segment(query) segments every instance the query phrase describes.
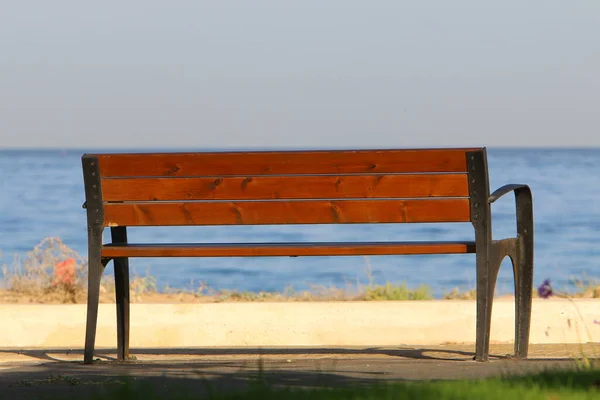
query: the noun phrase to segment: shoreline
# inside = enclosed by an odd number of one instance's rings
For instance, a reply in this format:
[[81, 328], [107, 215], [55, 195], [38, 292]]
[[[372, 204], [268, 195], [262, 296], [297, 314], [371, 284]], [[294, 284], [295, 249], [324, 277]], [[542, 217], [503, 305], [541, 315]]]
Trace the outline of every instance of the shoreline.
[[[236, 289], [228, 290], [216, 290], [200, 280], [197, 289], [178, 289], [165, 286], [160, 291], [156, 277], [150, 275], [142, 276], [135, 274], [130, 275], [130, 283], [131, 303], [165, 304], [172, 303], [226, 303], [257, 302], [261, 303], [284, 302], [348, 301], [404, 301], [475, 300], [476, 292], [474, 288], [461, 289], [456, 287], [434, 295], [434, 289], [426, 284], [410, 287], [405, 283], [392, 283], [376, 284], [368, 260], [365, 279], [370, 283], [358, 282], [341, 287], [308, 284], [309, 289], [296, 291], [293, 286], [286, 286], [282, 291], [266, 292], [240, 291]], [[45, 237], [23, 260], [17, 260], [10, 266], [1, 264], [0, 285], [0, 304], [85, 304], [87, 299], [87, 260], [75, 251], [64, 244], [59, 237]], [[571, 278], [570, 285], [561, 293], [574, 298], [600, 298], [600, 279], [584, 275], [580, 278]], [[100, 303], [114, 303], [114, 276], [104, 275], [101, 281]], [[495, 298], [510, 298], [515, 296], [511, 293], [503, 294], [495, 295]], [[538, 297], [537, 285], [534, 281], [533, 298]]]
[[[423, 301], [427, 302], [446, 301], [471, 301], [475, 299], [468, 293], [460, 294], [453, 298], [439, 298], [423, 299], [401, 298], [397, 299], [391, 298], [376, 298], [365, 300], [363, 296], [339, 295], [321, 295], [307, 292], [296, 296], [291, 296], [276, 292], [262, 293], [233, 291], [212, 295], [202, 295], [192, 292], [180, 291], [182, 292], [164, 293], [157, 292], [131, 293], [130, 304], [198, 304], [231, 303], [306, 303], [329, 302], [345, 302], [349, 303], [362, 302], [406, 302]], [[75, 299], [66, 297], [63, 293], [31, 294], [14, 292], [9, 290], [0, 290], [0, 305], [14, 304], [21, 305], [29, 304], [36, 305], [66, 305], [87, 304], [86, 292], [78, 293]], [[102, 292], [100, 298], [100, 304], [111, 304], [115, 302], [114, 292]], [[496, 295], [493, 299], [514, 299], [514, 294]]]
[[[195, 291], [168, 288], [162, 292], [156, 289], [155, 279], [151, 277], [133, 277], [130, 286], [130, 303], [135, 304], [196, 304], [219, 303], [272, 303], [276, 302], [297, 303], [324, 302], [337, 301], [341, 302], [420, 301], [472, 301], [476, 299], [476, 290], [461, 291], [456, 288], [440, 297], [434, 297], [426, 284], [415, 288], [408, 288], [405, 284], [395, 285], [388, 283], [384, 285], [365, 285], [359, 288], [315, 287], [310, 290], [299, 291], [287, 290], [283, 292], [257, 292], [230, 290], [215, 291], [205, 288]], [[0, 285], [0, 304], [87, 304], [87, 291], [84, 282], [79, 281], [76, 285], [55, 285], [37, 282], [21, 282], [13, 288], [9, 285]], [[600, 284], [595, 280], [589, 280], [587, 284], [572, 285], [573, 291], [561, 293], [557, 295], [574, 299], [600, 299]], [[115, 303], [114, 282], [110, 279], [102, 279], [100, 291], [100, 304]], [[514, 299], [514, 293], [496, 294], [493, 299]], [[533, 299], [539, 298], [537, 287], [533, 289]]]
[[[365, 284], [359, 281], [339, 287], [307, 283], [308, 288], [296, 291], [292, 285], [285, 286], [282, 290], [273, 292], [229, 290], [216, 290], [202, 281], [197, 282], [197, 288], [172, 288], [165, 284], [160, 291], [157, 278], [150, 275], [142, 276], [134, 273], [130, 274], [130, 289], [133, 302], [190, 302], [195, 303], [243, 301], [340, 301], [405, 300], [443, 300], [450, 299], [475, 300], [475, 289], [469, 285], [434, 291], [432, 286], [422, 283], [417, 286], [408, 287], [406, 282], [386, 283], [375, 283], [369, 261], [366, 257]], [[0, 264], [0, 303], [35, 304], [59, 304], [66, 303], [77, 304], [84, 303], [86, 299], [87, 277], [87, 260], [81, 254], [65, 245], [60, 237], [46, 237], [21, 259], [16, 258], [12, 265]], [[600, 298], [600, 277], [590, 277], [584, 274], [581, 278], [571, 277], [566, 288], [562, 289], [563, 294], [576, 298]], [[101, 302], [110, 302], [114, 296], [114, 275], [104, 275], [101, 281]], [[538, 283], [534, 282], [534, 298], [538, 295], [536, 289]], [[504, 294], [495, 297], [511, 297], [512, 293]]]

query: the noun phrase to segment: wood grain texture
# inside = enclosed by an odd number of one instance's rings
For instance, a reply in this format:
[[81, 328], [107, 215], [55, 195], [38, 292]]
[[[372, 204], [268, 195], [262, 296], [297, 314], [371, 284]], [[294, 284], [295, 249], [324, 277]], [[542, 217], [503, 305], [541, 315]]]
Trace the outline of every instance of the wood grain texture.
[[102, 177], [165, 176], [219, 176], [232, 175], [237, 176], [291, 174], [338, 174], [361, 173], [461, 172], [467, 172], [466, 152], [482, 149], [466, 149], [428, 149], [305, 151], [259, 152], [222, 152], [123, 154], [100, 154], [88, 155], [98, 157], [100, 173]]
[[165, 201], [188, 200], [248, 200], [271, 199], [325, 199], [348, 198], [413, 198], [436, 197], [469, 197], [467, 174], [410, 174], [408, 175], [355, 175], [333, 176], [329, 175], [291, 176], [222, 177], [216, 178], [126, 178], [102, 180], [102, 194], [104, 201]]
[[231, 244], [140, 244], [118, 245], [105, 245], [102, 250], [102, 256], [111, 258], [126, 257], [245, 257], [254, 256], [258, 257], [277, 256], [345, 256], [368, 255], [406, 255], [429, 254], [462, 254], [475, 252], [475, 243], [470, 241], [464, 242], [398, 242], [344, 243], [253, 243]]
[[110, 203], [105, 205], [104, 226], [173, 226], [196, 225], [252, 225], [275, 224], [327, 224], [350, 223], [406, 223], [429, 222], [466, 222], [470, 220], [469, 199], [429, 199], [427, 200], [347, 200], [327, 201], [321, 200], [299, 201], [199, 202]]

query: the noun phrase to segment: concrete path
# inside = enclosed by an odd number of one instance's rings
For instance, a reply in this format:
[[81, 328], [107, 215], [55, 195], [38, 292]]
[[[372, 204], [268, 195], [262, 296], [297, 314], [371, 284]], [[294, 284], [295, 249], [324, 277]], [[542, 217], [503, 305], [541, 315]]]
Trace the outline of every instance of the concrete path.
[[[352, 346], [437, 345], [445, 343], [474, 342], [476, 335], [476, 303], [469, 300], [428, 300], [422, 301], [292, 302], [270, 302], [150, 304], [131, 304], [131, 346], [135, 348], [209, 347], [288, 346]], [[0, 329], [0, 346], [16, 348], [28, 348], [81, 347], [85, 336], [86, 304], [58, 305], [26, 305], [0, 304], [0, 321], [7, 321], [7, 329]], [[600, 342], [600, 325], [593, 323], [599, 318], [600, 302], [596, 299], [577, 299], [573, 301], [557, 298], [533, 300], [530, 342], [538, 344]], [[490, 343], [509, 343], [514, 340], [514, 299], [500, 298], [494, 301]], [[99, 309], [96, 347], [116, 347], [116, 308], [114, 304], [101, 304]]]
[[472, 361], [474, 345], [381, 347], [242, 348], [180, 349], [155, 349], [133, 350], [137, 360], [124, 363], [115, 362], [115, 350], [96, 351], [98, 361], [92, 365], [82, 365], [82, 352], [63, 349], [44, 350], [40, 349], [20, 350], [0, 349], [0, 399], [25, 399], [58, 398], [70, 393], [83, 396], [119, 387], [127, 378], [134, 384], [141, 384], [157, 393], [171, 394], [174, 387], [200, 394], [210, 390], [240, 390], [261, 378], [270, 384], [303, 387], [334, 386], [396, 380], [463, 379], [476, 379], [507, 374], [523, 374], [550, 368], [571, 368], [576, 365], [572, 358], [581, 354], [598, 355], [600, 345], [546, 345], [531, 345], [529, 360], [514, 360], [503, 356], [512, 352], [511, 345], [492, 345], [490, 362], [482, 363]]

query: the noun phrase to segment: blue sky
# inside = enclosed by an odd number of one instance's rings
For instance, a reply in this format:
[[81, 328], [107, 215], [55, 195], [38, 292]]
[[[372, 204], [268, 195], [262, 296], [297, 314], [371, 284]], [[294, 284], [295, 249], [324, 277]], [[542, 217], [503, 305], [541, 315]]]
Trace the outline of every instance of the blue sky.
[[89, 148], [100, 147], [155, 148], [332, 147], [549, 146], [581, 147], [600, 146], [600, 1], [579, 1], [395, 1], [311, 0], [293, 1], [96, 1], [5, 1], [0, 8], [0, 147], [28, 147]]

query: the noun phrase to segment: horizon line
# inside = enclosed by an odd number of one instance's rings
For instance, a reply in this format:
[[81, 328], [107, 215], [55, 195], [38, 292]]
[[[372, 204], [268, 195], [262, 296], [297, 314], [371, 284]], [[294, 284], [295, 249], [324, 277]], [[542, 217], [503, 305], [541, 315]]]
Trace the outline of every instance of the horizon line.
[[70, 152], [115, 151], [156, 152], [156, 151], [169, 152], [232, 151], [266, 151], [305, 150], [309, 151], [314, 150], [357, 150], [414, 149], [436, 149], [472, 147], [483, 147], [494, 150], [600, 150], [600, 145], [582, 146], [542, 146], [440, 146], [432, 147], [416, 146], [394, 147], [379, 146], [375, 147], [367, 146], [336, 147], [318, 146], [308, 146], [304, 147], [296, 146], [247, 146], [233, 147], [229, 146], [225, 147], [188, 147], [165, 146], [109, 147], [96, 146], [82, 147], [64, 147], [54, 146], [42, 147], [0, 146], [0, 151], [5, 152]]

